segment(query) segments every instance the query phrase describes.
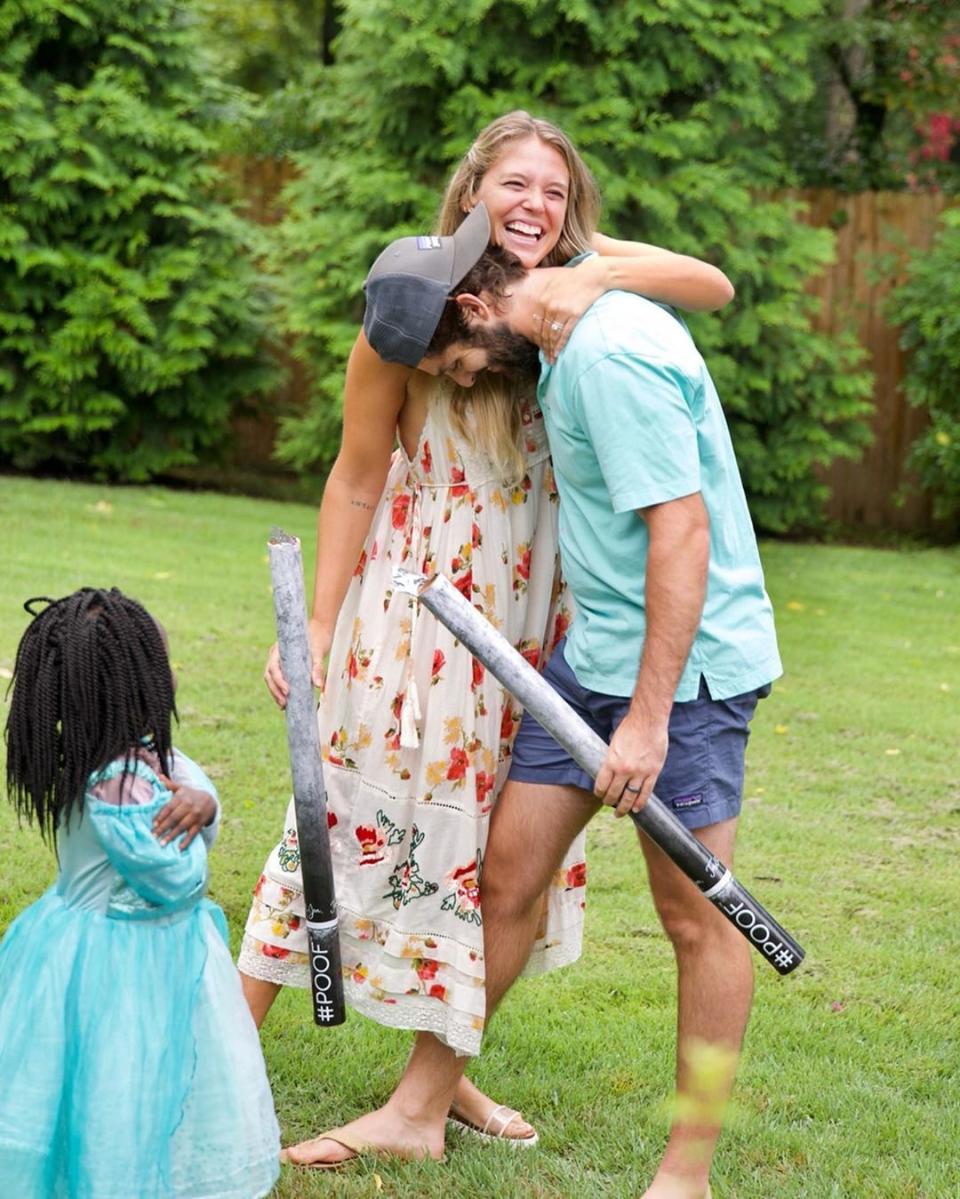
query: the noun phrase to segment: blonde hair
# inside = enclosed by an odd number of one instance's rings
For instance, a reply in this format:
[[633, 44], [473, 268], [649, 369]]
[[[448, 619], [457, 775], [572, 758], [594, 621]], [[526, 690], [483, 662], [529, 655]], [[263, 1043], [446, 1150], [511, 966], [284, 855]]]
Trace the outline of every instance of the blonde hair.
[[568, 170], [570, 182], [565, 218], [557, 244], [539, 265], [556, 266], [589, 249], [600, 213], [600, 194], [592, 174], [566, 134], [551, 122], [533, 117], [523, 110], [516, 110], [497, 119], [482, 130], [464, 156], [448, 184], [441, 206], [438, 221], [438, 232], [442, 235], [452, 234], [475, 204], [477, 193], [484, 176], [514, 142], [534, 137], [560, 154]]
[[[556, 245], [539, 265], [556, 266], [589, 249], [600, 211], [600, 194], [593, 176], [567, 135], [551, 122], [534, 117], [521, 109], [497, 118], [478, 134], [449, 181], [439, 212], [437, 231], [442, 235], [452, 234], [475, 203], [477, 192], [486, 173], [514, 143], [533, 137], [554, 149], [563, 158], [569, 174], [569, 192], [563, 225]], [[470, 443], [489, 457], [506, 482], [517, 482], [525, 470], [521, 444], [521, 403], [528, 395], [527, 384], [512, 384], [501, 376], [484, 375], [469, 389], [452, 387], [449, 398], [455, 430]]]

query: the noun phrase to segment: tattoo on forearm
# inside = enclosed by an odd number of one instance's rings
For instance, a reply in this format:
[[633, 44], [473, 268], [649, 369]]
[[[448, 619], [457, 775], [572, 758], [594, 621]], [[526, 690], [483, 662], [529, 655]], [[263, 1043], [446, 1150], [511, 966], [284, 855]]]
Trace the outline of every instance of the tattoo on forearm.
[[355, 498], [350, 500], [351, 506], [357, 507], [366, 510], [371, 510], [376, 506], [364, 500]]

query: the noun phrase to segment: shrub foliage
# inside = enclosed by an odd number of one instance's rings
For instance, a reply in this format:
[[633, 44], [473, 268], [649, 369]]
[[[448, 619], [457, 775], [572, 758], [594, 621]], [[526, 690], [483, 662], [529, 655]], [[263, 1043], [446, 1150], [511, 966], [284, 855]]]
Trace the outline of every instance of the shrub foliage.
[[21, 466], [82, 466], [106, 477], [140, 480], [171, 466], [189, 463], [223, 439], [232, 405], [256, 392], [273, 374], [260, 357], [264, 304], [258, 277], [248, 256], [250, 231], [214, 194], [214, 127], [229, 96], [218, 87], [176, 0], [2, 0], [0, 9], [0, 461]]
[[832, 341], [815, 331], [805, 284], [832, 256], [832, 233], [804, 226], [790, 200], [767, 198], [792, 180], [776, 133], [784, 110], [809, 98], [813, 84], [807, 58], [818, 0], [742, 0], [737, 5], [666, 0], [627, 0], [614, 6], [594, 0], [409, 0], [401, 9], [385, 0], [346, 0], [333, 66], [318, 71], [311, 84], [314, 148], [297, 156], [301, 174], [287, 191], [288, 214], [279, 231], [278, 260], [285, 284], [285, 329], [296, 336], [316, 382], [310, 411], [285, 424], [281, 453], [300, 467], [327, 462], [335, 451], [342, 364], [360, 318], [363, 270], [389, 239], [431, 224], [448, 171], [483, 123], [520, 106], [563, 125], [594, 169], [605, 196], [604, 231], [697, 254], [721, 264], [737, 286], [738, 299], [723, 316], [695, 319], [693, 328], [724, 396], [755, 521], [766, 530], [781, 531], [818, 524], [826, 492], [816, 470], [839, 456], [856, 456], [867, 438], [869, 378], [860, 368], [861, 354], [852, 339]]
[[817, 88], [807, 103], [787, 110], [783, 127], [786, 152], [805, 186], [838, 188], [845, 191], [894, 190], [924, 186], [954, 191], [960, 188], [957, 154], [960, 149], [960, 124], [957, 120], [956, 98], [960, 76], [960, 12], [956, 4], [911, 0], [825, 0], [813, 25], [814, 47], [812, 62]]
[[904, 386], [909, 403], [928, 410], [930, 425], [913, 444], [909, 461], [923, 487], [931, 491], [936, 516], [955, 525], [960, 524], [960, 210], [952, 209], [942, 215], [939, 232], [930, 250], [914, 253], [909, 264], [907, 281], [892, 294], [888, 311], [892, 321], [903, 326], [901, 344], [910, 354]]

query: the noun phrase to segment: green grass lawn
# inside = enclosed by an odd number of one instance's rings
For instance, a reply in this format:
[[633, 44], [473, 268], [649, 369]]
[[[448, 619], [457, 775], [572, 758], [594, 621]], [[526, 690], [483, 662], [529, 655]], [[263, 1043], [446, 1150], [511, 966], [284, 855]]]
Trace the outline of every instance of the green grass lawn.
[[[762, 548], [787, 673], [758, 711], [751, 746], [736, 874], [807, 947], [807, 961], [785, 980], [757, 958], [757, 996], [733, 1112], [715, 1161], [715, 1199], [956, 1199], [960, 1194], [960, 1007], [958, 701], [960, 694], [960, 550], [890, 550], [767, 543]], [[265, 652], [274, 635], [265, 539], [275, 523], [313, 543], [314, 511], [304, 506], [157, 489], [125, 489], [0, 478], [0, 671], [9, 677], [29, 595], [63, 595], [81, 584], [117, 585], [142, 601], [166, 625], [179, 678], [180, 746], [209, 770], [225, 804], [223, 830], [212, 860], [211, 892], [227, 912], [236, 949], [252, 886], [280, 825], [289, 790], [284, 726], [260, 679]], [[450, 1140], [446, 1163], [364, 1163], [338, 1175], [285, 1172], [275, 1195], [436, 1199], [450, 1195], [553, 1199], [639, 1196], [658, 1158], [665, 1134], [673, 1055], [673, 968], [646, 892], [640, 856], [628, 824], [600, 815], [592, 827], [586, 953], [577, 966], [515, 988], [471, 1073], [479, 1084], [523, 1111], [541, 1130], [541, 1147], [523, 1152]], [[410, 1038], [352, 1015], [342, 1030], [313, 1027], [304, 992], [282, 995], [264, 1032], [264, 1047], [286, 1141], [344, 1122], [385, 1098], [405, 1061]], [[56, 871], [50, 851], [4, 807], [0, 811], [0, 928], [44, 889]]]

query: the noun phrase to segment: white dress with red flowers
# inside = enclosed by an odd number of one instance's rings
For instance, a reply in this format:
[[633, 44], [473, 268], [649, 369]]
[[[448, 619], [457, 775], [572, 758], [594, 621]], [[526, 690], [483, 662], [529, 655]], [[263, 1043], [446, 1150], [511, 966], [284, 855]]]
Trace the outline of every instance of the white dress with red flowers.
[[[405, 593], [393, 590], [394, 568], [445, 573], [528, 659], [539, 666], [569, 624], [570, 611], [557, 595], [557, 500], [540, 413], [530, 408], [523, 417], [528, 473], [517, 487], [502, 486], [488, 460], [474, 452], [453, 431], [443, 399], [432, 402], [414, 461], [399, 449], [336, 626], [320, 719], [347, 1002], [382, 1024], [433, 1032], [461, 1055], [479, 1052], [485, 1012], [482, 914], [478, 888], [491, 810], [505, 778], [521, 710], [447, 630]], [[281, 841], [270, 854], [255, 891], [239, 961], [240, 970], [251, 976], [290, 985], [308, 986], [297, 836], [291, 800]], [[538, 973], [576, 960], [581, 949], [585, 872], [582, 837], [575, 843], [548, 891], [541, 929], [525, 973]]]

